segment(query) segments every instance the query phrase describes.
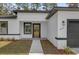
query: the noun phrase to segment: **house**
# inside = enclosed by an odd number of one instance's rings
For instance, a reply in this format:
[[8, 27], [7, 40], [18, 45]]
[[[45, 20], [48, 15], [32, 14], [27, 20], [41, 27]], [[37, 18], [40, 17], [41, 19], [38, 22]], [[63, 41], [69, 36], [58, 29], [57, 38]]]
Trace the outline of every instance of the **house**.
[[0, 38], [16, 38], [14, 39], [18, 40], [26, 38], [45, 38], [47, 39], [59, 49], [63, 49], [67, 47], [79, 47], [79, 39], [78, 41], [79, 37], [79, 8], [65, 7], [55, 7], [50, 11], [28, 11], [20, 10], [16, 10], [17, 14], [16, 16], [0, 16]]

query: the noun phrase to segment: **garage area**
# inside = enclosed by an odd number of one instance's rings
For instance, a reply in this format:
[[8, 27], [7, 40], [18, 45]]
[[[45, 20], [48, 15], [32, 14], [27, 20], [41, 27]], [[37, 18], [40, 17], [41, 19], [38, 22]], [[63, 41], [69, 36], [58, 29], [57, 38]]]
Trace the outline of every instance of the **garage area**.
[[78, 48], [79, 46], [79, 19], [76, 20], [76, 19], [72, 20], [68, 20], [68, 24], [67, 28], [68, 26], [67, 33], [68, 37], [67, 42], [67, 46], [74, 48]]

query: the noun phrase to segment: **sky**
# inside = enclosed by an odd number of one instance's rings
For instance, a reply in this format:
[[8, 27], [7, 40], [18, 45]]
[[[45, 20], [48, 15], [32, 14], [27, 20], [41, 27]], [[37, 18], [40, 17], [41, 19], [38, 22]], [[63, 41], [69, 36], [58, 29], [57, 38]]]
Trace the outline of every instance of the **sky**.
[[52, 3], [50, 2], [57, 3], [66, 3], [72, 1], [79, 1], [77, 0], [49, 0], [51, 1], [47, 0], [0, 0], [1, 3], [5, 3], [3, 2], [10, 3], [17, 3], [15, 2], [20, 3]]
[[57, 6], [62, 7], [67, 7], [69, 6], [65, 3], [58, 3]]

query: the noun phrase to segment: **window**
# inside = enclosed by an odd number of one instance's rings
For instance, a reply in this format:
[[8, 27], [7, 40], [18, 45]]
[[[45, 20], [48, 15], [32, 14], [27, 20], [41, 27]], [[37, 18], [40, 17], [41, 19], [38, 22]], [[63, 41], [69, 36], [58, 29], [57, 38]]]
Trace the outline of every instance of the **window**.
[[8, 34], [8, 22], [6, 21], [0, 21], [0, 34]]
[[24, 34], [31, 34], [31, 23], [29, 22], [25, 22], [24, 25]]

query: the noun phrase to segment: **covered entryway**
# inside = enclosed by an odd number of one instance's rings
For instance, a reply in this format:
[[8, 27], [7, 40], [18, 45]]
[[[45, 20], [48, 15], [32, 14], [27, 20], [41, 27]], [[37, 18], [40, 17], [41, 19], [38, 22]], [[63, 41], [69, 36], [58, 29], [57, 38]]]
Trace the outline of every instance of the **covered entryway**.
[[31, 38], [35, 38], [33, 39], [38, 38], [38, 39], [41, 38], [47, 38], [47, 22], [43, 21], [42, 22], [38, 22], [32, 21], [33, 22], [20, 21], [19, 25], [20, 23], [19, 27], [20, 25], [20, 30], [19, 28], [20, 32], [19, 30], [20, 34], [20, 38], [22, 39]]
[[70, 47], [77, 47], [75, 48], [79, 47], [79, 20], [74, 20], [76, 19], [68, 21], [68, 38], [67, 42], [68, 40], [67, 45]]

